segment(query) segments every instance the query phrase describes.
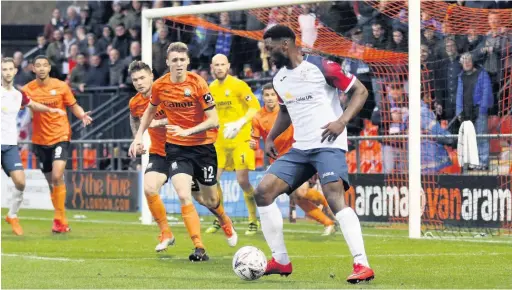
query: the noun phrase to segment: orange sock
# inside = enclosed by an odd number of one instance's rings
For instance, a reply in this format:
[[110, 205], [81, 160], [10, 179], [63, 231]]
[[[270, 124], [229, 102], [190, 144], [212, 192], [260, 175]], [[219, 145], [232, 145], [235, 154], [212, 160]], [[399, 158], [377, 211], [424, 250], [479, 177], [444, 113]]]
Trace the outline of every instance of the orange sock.
[[62, 185], [53, 186], [53, 188], [51, 196], [52, 202], [55, 210], [54, 219], [59, 219], [62, 223], [67, 224], [65, 213], [66, 188], [65, 184], [60, 184]]
[[209, 209], [217, 218], [218, 219], [221, 226], [223, 226], [226, 224], [230, 223], [231, 221], [227, 215], [226, 214], [222, 203], [219, 203], [219, 205], [217, 208], [213, 209]]
[[201, 238], [200, 233], [200, 221], [199, 216], [193, 204], [186, 205], [182, 205], [181, 208], [183, 220], [190, 236], [196, 248], [204, 248]]
[[166, 232], [171, 233], [171, 232], [167, 219], [165, 207], [158, 193], [154, 193], [156, 194], [146, 194], [146, 196], [149, 208], [151, 212], [161, 231], [162, 232]]
[[310, 201], [302, 198], [297, 199], [297, 205], [304, 210], [305, 213], [316, 221], [324, 225], [325, 226], [329, 226], [334, 224], [334, 222], [328, 217], [316, 206]]
[[316, 190], [311, 188], [309, 188], [304, 198], [309, 200], [317, 204], [318, 205], [322, 205], [327, 208], [328, 206], [327, 200], [325, 198], [323, 194]]

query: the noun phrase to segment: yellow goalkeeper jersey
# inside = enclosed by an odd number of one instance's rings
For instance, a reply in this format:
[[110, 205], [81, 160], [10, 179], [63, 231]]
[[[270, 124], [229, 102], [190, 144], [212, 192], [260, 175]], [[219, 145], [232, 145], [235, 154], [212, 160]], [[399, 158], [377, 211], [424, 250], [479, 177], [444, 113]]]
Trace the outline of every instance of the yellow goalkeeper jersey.
[[217, 80], [213, 81], [209, 86], [210, 92], [213, 96], [216, 106], [219, 118], [220, 128], [216, 144], [218, 146], [233, 147], [242, 142], [248, 142], [251, 138], [251, 120], [248, 120], [241, 129], [237, 136], [233, 139], [224, 139], [223, 131], [226, 123], [234, 122], [245, 116], [248, 110], [252, 108], [259, 110], [260, 106], [259, 102], [253, 93], [250, 87], [245, 82], [230, 75], [228, 75], [222, 84]]

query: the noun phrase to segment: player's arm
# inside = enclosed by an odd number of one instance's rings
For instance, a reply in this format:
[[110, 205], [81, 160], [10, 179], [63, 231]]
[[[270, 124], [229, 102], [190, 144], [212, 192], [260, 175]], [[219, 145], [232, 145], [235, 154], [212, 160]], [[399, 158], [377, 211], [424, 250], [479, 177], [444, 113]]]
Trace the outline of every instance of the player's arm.
[[[131, 157], [136, 157], [136, 155], [145, 152], [143, 146], [142, 141], [143, 133], [147, 130], [157, 111], [157, 106], [150, 102], [141, 119], [138, 128], [137, 132], [135, 133], [134, 140], [130, 146], [128, 154]], [[152, 99], [153, 101], [153, 96]]]
[[254, 116], [252, 120], [251, 136], [250, 145], [251, 149], [255, 150], [256, 149], [257, 149], [259, 141], [261, 137], [261, 129], [257, 116]]
[[214, 105], [205, 110], [206, 120], [199, 124], [191, 128], [187, 129], [187, 130], [190, 136], [191, 135], [201, 133], [210, 129], [217, 128], [219, 125], [219, 120], [218, 113]]
[[151, 124], [150, 124], [149, 128], [164, 127], [169, 124], [167, 118], [163, 118], [165, 119], [155, 120], [157, 119], [152, 120]]
[[131, 114], [130, 115], [130, 127], [132, 132], [133, 138], [136, 135], [141, 122], [140, 118], [136, 117]]
[[243, 102], [247, 105], [248, 109], [243, 117], [238, 120], [234, 122], [229, 123], [225, 124], [224, 135], [226, 139], [230, 139], [235, 138], [243, 126], [248, 122], [250, 122], [260, 109], [260, 105], [258, 100], [254, 95], [250, 87], [244, 82], [240, 80], [239, 84], [241, 88], [241, 93], [239, 96]]
[[65, 106], [68, 106], [75, 117], [81, 120], [84, 126], [88, 125], [92, 122], [92, 118], [90, 116], [91, 111], [85, 112], [83, 109], [77, 102], [71, 90], [68, 85], [62, 82], [63, 87], [64, 85], [64, 90], [63, 101]]
[[321, 69], [329, 85], [343, 91], [349, 95], [350, 101], [347, 107], [339, 119], [326, 125], [321, 129], [325, 129], [322, 134], [322, 142], [327, 139], [330, 142], [334, 141], [345, 129], [347, 125], [361, 110], [365, 103], [368, 96], [368, 92], [365, 86], [354, 76], [344, 73], [339, 64], [331, 61], [323, 60], [321, 65]]
[[280, 135], [292, 124], [290, 116], [286, 107], [284, 104], [280, 104], [280, 110], [278, 114], [277, 118], [267, 138], [267, 142], [270, 141], [272, 142]]
[[30, 99], [27, 94], [23, 91], [21, 91], [22, 99], [21, 106], [30, 108], [33, 111], [42, 112], [57, 113], [60, 115], [66, 115], [66, 111], [56, 108], [52, 108], [45, 105], [37, 102]]

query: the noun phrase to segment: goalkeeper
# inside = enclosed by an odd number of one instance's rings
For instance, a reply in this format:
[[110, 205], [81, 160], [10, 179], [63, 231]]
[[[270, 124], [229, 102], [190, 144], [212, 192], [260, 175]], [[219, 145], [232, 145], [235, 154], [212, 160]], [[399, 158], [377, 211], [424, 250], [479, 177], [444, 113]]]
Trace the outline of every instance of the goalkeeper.
[[[244, 82], [228, 74], [230, 68], [230, 64], [226, 56], [221, 54], [216, 54], [212, 59], [211, 69], [216, 79], [211, 83], [209, 87], [215, 101], [219, 119], [220, 131], [215, 146], [217, 153], [218, 164], [217, 179], [219, 181], [224, 170], [230, 171], [235, 170], [237, 180], [244, 193], [244, 198], [247, 206], [249, 219], [249, 227], [245, 234], [248, 235], [253, 235], [257, 233], [259, 226], [256, 214], [256, 203], [254, 197], [254, 189], [249, 181], [249, 170], [255, 170], [255, 154], [254, 150], [250, 148], [251, 134], [251, 124], [253, 116], [260, 110], [259, 102], [252, 92], [250, 87]], [[220, 228], [219, 222], [215, 220], [213, 225], [206, 230], [207, 233], [216, 233]], [[221, 202], [223, 201], [220, 183], [217, 183]]]

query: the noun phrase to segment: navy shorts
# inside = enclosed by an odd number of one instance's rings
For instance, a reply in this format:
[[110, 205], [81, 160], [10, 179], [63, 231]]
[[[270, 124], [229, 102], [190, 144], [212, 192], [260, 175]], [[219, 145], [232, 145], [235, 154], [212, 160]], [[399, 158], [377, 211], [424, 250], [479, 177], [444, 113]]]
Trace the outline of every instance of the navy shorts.
[[268, 168], [267, 173], [273, 174], [287, 183], [290, 188], [290, 192], [292, 192], [306, 182], [317, 172], [322, 185], [342, 179], [346, 191], [350, 186], [348, 175], [348, 167], [346, 161], [344, 150], [336, 148], [318, 148], [307, 150], [300, 150], [293, 147], [291, 150], [278, 159]]
[[18, 146], [16, 145], [1, 145], [1, 165], [6, 175], [10, 177], [10, 172], [18, 170], [24, 170], [19, 153]]

